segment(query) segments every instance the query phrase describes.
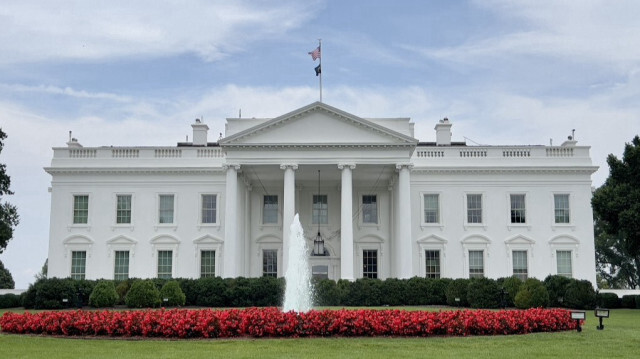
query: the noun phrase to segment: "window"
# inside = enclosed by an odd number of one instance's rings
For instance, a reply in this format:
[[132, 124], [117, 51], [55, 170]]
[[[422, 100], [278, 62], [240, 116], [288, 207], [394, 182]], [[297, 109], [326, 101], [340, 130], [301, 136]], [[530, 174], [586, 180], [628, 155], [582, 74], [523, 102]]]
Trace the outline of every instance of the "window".
[[88, 224], [88, 211], [89, 195], [74, 195], [73, 214], [73, 224]]
[[467, 223], [482, 223], [482, 194], [467, 194]]
[[277, 250], [273, 249], [263, 250], [263, 277], [277, 277]]
[[377, 256], [378, 250], [363, 250], [363, 278], [371, 278], [375, 279], [378, 278], [378, 269]]
[[525, 194], [511, 194], [510, 197], [511, 219], [511, 223], [526, 223], [526, 215], [525, 198]]
[[117, 224], [130, 224], [131, 222], [132, 199], [132, 195], [117, 195], [116, 221]]
[[169, 250], [159, 250], [158, 253], [158, 278], [163, 278], [168, 279], [172, 278], [172, 261], [173, 251]]
[[439, 194], [424, 194], [424, 223], [440, 223], [439, 216]]
[[159, 195], [159, 224], [170, 224], [174, 222], [174, 195]]
[[278, 224], [278, 195], [264, 195], [263, 200], [263, 224]]
[[217, 223], [217, 196], [210, 194], [203, 194], [202, 197], [202, 215], [201, 219], [203, 224], [213, 224]]
[[484, 278], [484, 255], [483, 250], [469, 250], [469, 278]]
[[528, 278], [528, 272], [527, 251], [525, 250], [512, 250], [513, 270], [513, 276], [517, 277], [524, 281]]
[[378, 224], [378, 214], [377, 199], [377, 195], [362, 195], [362, 220], [364, 224]]
[[201, 278], [210, 277], [215, 277], [215, 250], [201, 250]]
[[431, 278], [440, 279], [440, 250], [425, 250], [426, 278]]
[[569, 198], [569, 194], [554, 194], [555, 221], [555, 223], [559, 224], [564, 223], [570, 223], [570, 215]]
[[125, 280], [129, 279], [129, 251], [115, 251], [114, 272], [114, 280]]
[[328, 200], [327, 195], [313, 195], [313, 203], [312, 224], [328, 224]]
[[315, 265], [313, 266], [312, 267], [312, 277], [316, 279], [328, 279], [328, 266], [326, 265]]
[[572, 278], [572, 252], [567, 250], [556, 250], [557, 266], [557, 274], [570, 278]]
[[85, 279], [86, 265], [86, 251], [72, 251], [71, 272], [71, 279]]

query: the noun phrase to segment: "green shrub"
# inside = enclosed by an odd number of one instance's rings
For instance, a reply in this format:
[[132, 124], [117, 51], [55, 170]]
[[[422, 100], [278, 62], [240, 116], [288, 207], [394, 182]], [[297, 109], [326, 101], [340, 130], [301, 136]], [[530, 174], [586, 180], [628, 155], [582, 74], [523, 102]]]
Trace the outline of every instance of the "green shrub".
[[502, 287], [506, 294], [505, 301], [506, 299], [506, 306], [510, 307], [515, 306], [515, 298], [521, 287], [523, 282], [520, 278], [514, 276], [506, 278], [502, 281]]
[[205, 278], [192, 279], [188, 278], [180, 278], [175, 280], [178, 281], [180, 287], [185, 295], [185, 306], [192, 306], [196, 305], [197, 297], [197, 292], [196, 290], [198, 281]]
[[226, 284], [228, 282], [219, 277], [209, 277], [207, 278], [199, 278], [194, 284], [193, 288], [194, 294], [192, 294], [195, 298], [195, 305], [206, 307], [223, 307], [227, 305], [225, 301]]
[[37, 281], [29, 287], [24, 304], [29, 306], [26, 308], [43, 309], [60, 309], [74, 306], [77, 300], [75, 287], [72, 279], [50, 278], [48, 279], [42, 279]]
[[253, 306], [251, 299], [251, 288], [250, 279], [243, 277], [239, 277], [235, 278], [227, 278], [223, 280], [226, 285], [225, 298], [225, 306], [236, 307], [248, 307]]
[[114, 285], [113, 281], [107, 280], [103, 280], [98, 282], [91, 293], [89, 297], [89, 305], [96, 308], [112, 307], [115, 305], [119, 298], [118, 294]]
[[516, 307], [520, 309], [524, 309], [538, 307], [546, 307], [549, 302], [549, 295], [544, 283], [534, 278], [529, 278], [521, 285], [520, 289], [515, 298], [514, 302]]
[[135, 280], [127, 294], [125, 301], [127, 306], [130, 308], [142, 308], [157, 307], [161, 305], [160, 292], [152, 280]]
[[8, 294], [0, 295], [0, 309], [9, 308], [14, 308], [22, 306], [22, 302], [21, 297], [20, 295], [16, 295], [11, 293], [6, 293]]
[[446, 290], [448, 286], [452, 280], [448, 278], [442, 278], [438, 279], [427, 279], [427, 286], [429, 295], [428, 298], [427, 305], [446, 305], [447, 301]]
[[360, 278], [350, 283], [347, 294], [345, 297], [345, 305], [352, 306], [377, 306], [381, 305], [381, 281], [377, 279], [364, 278]]
[[81, 280], [71, 280], [74, 286], [76, 295], [75, 300], [73, 304], [78, 307], [85, 306], [89, 306], [89, 299], [90, 295], [93, 291], [94, 288], [98, 281], [92, 280], [83, 279]]
[[614, 293], [599, 293], [596, 304], [600, 307], [609, 309], [613, 309], [620, 308], [621, 302], [620, 298]]
[[186, 297], [179, 285], [178, 281], [172, 280], [166, 282], [160, 291], [160, 297], [162, 300], [162, 306], [184, 306]]
[[595, 291], [591, 282], [587, 280], [577, 280], [573, 279], [567, 286], [564, 299], [564, 306], [568, 308], [579, 309], [593, 309], [595, 306]]
[[283, 300], [285, 284], [284, 278], [264, 277], [260, 277], [256, 278], [249, 278], [249, 287], [251, 306], [277, 306], [282, 304]]
[[467, 288], [467, 301], [472, 308], [498, 308], [500, 304], [500, 290], [495, 280], [487, 278], [477, 278], [471, 280]]
[[467, 301], [468, 293], [468, 288], [470, 281], [469, 279], [459, 278], [460, 279], [455, 279], [448, 284], [446, 291], [446, 300], [447, 304], [451, 306], [464, 307], [469, 306], [468, 299]]
[[317, 306], [336, 306], [340, 305], [340, 293], [337, 286], [336, 282], [330, 279], [323, 279], [319, 280], [314, 280], [312, 281], [314, 296], [313, 304]]
[[429, 301], [430, 292], [428, 281], [429, 279], [422, 277], [412, 277], [407, 281], [406, 286], [406, 295], [405, 293], [406, 304], [411, 305], [427, 305]]
[[406, 296], [407, 281], [405, 280], [393, 278], [389, 278], [380, 282], [380, 295], [381, 293], [380, 302], [383, 305], [387, 305], [392, 306], [405, 305], [406, 303], [405, 294]]
[[129, 290], [133, 281], [131, 280], [126, 280], [124, 281], [120, 281], [115, 288], [118, 295], [118, 299], [117, 303], [120, 304], [125, 304], [126, 296]]
[[549, 306], [554, 307], [560, 307], [564, 306], [564, 299], [567, 286], [571, 283], [572, 279], [563, 276], [557, 275], [550, 275], [545, 278], [544, 283], [549, 295]]
[[621, 307], [624, 308], [633, 309], [638, 308], [637, 304], [640, 299], [640, 295], [624, 295], [621, 300]]

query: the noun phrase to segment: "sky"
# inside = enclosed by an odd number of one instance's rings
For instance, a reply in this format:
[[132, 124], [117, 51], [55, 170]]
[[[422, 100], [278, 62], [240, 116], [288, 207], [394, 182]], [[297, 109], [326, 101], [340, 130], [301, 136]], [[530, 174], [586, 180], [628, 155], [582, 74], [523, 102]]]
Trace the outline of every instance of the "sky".
[[453, 124], [453, 141], [466, 141], [470, 145], [560, 145], [574, 129], [578, 145], [591, 146], [592, 161], [601, 168], [592, 176], [593, 186], [600, 187], [608, 176], [607, 155], [621, 156], [624, 147], [640, 130], [640, 1], [555, 0], [409, 1], [356, 0], [168, 1], [87, 1], [3, 0], [0, 9], [0, 126], [7, 134], [0, 162], [6, 164], [14, 195], [0, 198], [17, 206], [21, 221], [0, 259], [12, 274], [18, 288], [27, 288], [47, 258], [50, 208], [50, 177], [43, 169], [52, 161], [52, 147], [65, 146], [70, 130], [83, 146], [174, 145], [191, 133], [190, 124], [198, 117], [210, 126], [210, 140], [224, 132], [225, 118], [235, 117], [276, 117], [320, 99], [314, 61], [309, 54], [322, 38], [323, 102], [361, 117], [410, 117], [415, 124], [415, 137], [422, 141], [435, 141], [434, 123], [447, 116]]

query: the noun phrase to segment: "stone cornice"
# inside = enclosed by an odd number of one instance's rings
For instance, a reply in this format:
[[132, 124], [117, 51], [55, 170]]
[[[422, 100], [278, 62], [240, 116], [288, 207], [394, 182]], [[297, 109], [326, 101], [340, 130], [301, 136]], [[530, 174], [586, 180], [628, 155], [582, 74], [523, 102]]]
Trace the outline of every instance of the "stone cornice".
[[115, 167], [111, 168], [107, 167], [45, 167], [44, 170], [51, 175], [62, 174], [136, 174], [216, 174], [223, 173], [223, 169], [221, 165], [220, 167], [136, 167]]
[[480, 174], [521, 173], [561, 173], [565, 174], [569, 173], [582, 174], [592, 174], [596, 172], [598, 168], [597, 166], [566, 166], [562, 167], [548, 166], [509, 166], [499, 167], [495, 166], [487, 167], [472, 167], [468, 166], [448, 167], [421, 167], [415, 166], [411, 172], [433, 174], [440, 173], [444, 174], [457, 173]]
[[321, 149], [325, 150], [338, 149], [343, 149], [347, 148], [351, 149], [378, 148], [383, 148], [414, 149], [416, 144], [398, 143], [320, 143], [271, 143], [259, 144], [251, 143], [253, 144], [239, 143], [231, 143], [229, 144], [225, 144], [224, 147], [231, 148], [235, 150], [249, 150], [269, 148], [270, 149], [290, 149], [294, 150], [299, 149]]

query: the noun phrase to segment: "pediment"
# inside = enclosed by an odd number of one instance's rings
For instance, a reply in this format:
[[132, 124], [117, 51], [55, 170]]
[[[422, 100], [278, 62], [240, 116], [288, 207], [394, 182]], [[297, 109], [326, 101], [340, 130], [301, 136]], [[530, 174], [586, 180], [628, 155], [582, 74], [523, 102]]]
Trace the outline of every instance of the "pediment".
[[107, 241], [107, 244], [112, 245], [133, 245], [137, 244], [137, 241], [126, 236], [121, 235]]
[[219, 238], [209, 235], [205, 235], [203, 236], [198, 238], [194, 240], [193, 241], [194, 244], [218, 244], [223, 243], [223, 240]]
[[487, 245], [491, 243], [491, 241], [488, 237], [481, 235], [474, 234], [476, 235], [471, 235], [461, 240], [461, 243], [466, 244], [485, 244]]
[[556, 245], [577, 245], [581, 242], [578, 239], [572, 236], [568, 235], [562, 235], [554, 237], [550, 241], [549, 239], [549, 244]]
[[69, 237], [64, 240], [63, 239], [63, 244], [68, 245], [91, 245], [95, 242], [88, 237], [81, 235], [75, 235]]
[[167, 235], [160, 235], [155, 237], [149, 241], [150, 243], [155, 245], [160, 244], [171, 244], [176, 245], [180, 243], [180, 240], [173, 236]]
[[432, 244], [443, 245], [449, 242], [445, 239], [439, 236], [433, 234], [426, 237], [417, 240], [418, 243], [423, 244]]
[[263, 122], [220, 140], [220, 146], [224, 148], [261, 147], [283, 147], [370, 146], [415, 147], [418, 141], [412, 137], [322, 103], [316, 102], [281, 116]]
[[535, 244], [535, 240], [529, 238], [521, 235], [519, 235], [506, 240], [505, 241], [506, 244], [531, 244], [531, 245]]

